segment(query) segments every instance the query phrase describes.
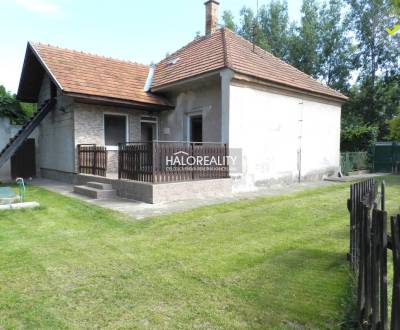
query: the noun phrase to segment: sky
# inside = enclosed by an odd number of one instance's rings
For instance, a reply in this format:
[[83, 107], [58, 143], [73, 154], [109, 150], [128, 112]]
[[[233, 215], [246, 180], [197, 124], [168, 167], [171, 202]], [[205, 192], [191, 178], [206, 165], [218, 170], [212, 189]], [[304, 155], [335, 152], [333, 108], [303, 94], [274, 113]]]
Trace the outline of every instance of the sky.
[[[0, 0], [0, 28], [2, 39], [0, 46], [0, 85], [4, 85], [11, 92], [17, 92], [27, 41], [47, 43], [53, 45], [125, 60], [148, 64], [159, 61], [168, 53], [172, 53], [192, 40], [195, 36], [197, 31], [204, 35], [205, 15], [204, 0], [98, 0]], [[231, 10], [237, 17], [243, 5], [256, 9], [258, 0], [220, 0], [220, 17], [224, 10]], [[299, 21], [300, 17], [301, 0], [288, 0], [290, 19]], [[268, 3], [268, 0], [259, 0], [259, 6]]]

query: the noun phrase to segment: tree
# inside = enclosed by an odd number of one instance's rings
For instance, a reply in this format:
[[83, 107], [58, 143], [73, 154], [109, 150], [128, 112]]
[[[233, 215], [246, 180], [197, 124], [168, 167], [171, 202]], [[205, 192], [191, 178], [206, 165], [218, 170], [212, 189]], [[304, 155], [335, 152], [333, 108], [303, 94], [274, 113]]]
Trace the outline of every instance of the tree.
[[297, 68], [305, 73], [317, 78], [320, 71], [319, 65], [320, 63], [319, 51], [320, 45], [320, 28], [318, 10], [315, 0], [303, 0], [301, 11], [302, 14], [301, 23], [297, 30], [297, 34], [293, 36], [290, 41], [290, 51], [289, 62]]
[[231, 11], [229, 10], [227, 10], [223, 12], [223, 16], [222, 17], [224, 24], [224, 26], [231, 30], [235, 32], [237, 31], [237, 27], [234, 21], [234, 17]]
[[400, 141], [400, 116], [396, 117], [390, 121], [389, 122], [390, 135], [389, 136], [390, 140], [395, 141]]
[[349, 23], [342, 15], [342, 9], [344, 4], [342, 0], [330, 0], [328, 3], [324, 3], [319, 13], [320, 21], [320, 28], [321, 34], [320, 39], [319, 68], [318, 77], [329, 86], [342, 92], [347, 92], [349, 88], [349, 80], [354, 64], [354, 58], [353, 54], [355, 50], [351, 43], [350, 35], [348, 35]]
[[368, 116], [372, 118], [376, 116], [377, 86], [377, 82], [379, 75], [388, 76], [399, 71], [399, 65], [400, 45], [399, 38], [391, 38], [386, 31], [386, 28], [393, 26], [396, 22], [396, 18], [391, 14], [392, 8], [392, 3], [388, 0], [348, 0], [350, 5], [349, 19], [352, 23], [352, 30], [355, 32], [357, 68], [361, 71], [357, 79], [366, 90], [366, 102], [367, 106], [366, 111]]
[[16, 100], [16, 96], [6, 91], [4, 86], [0, 85], [0, 117], [8, 117], [12, 123], [17, 124], [24, 124], [33, 114], [36, 110], [36, 105], [32, 104], [25, 103], [21, 103]]
[[266, 6], [262, 6], [260, 10], [259, 17], [260, 27], [265, 38], [269, 49], [273, 55], [283, 59], [287, 59], [289, 50], [288, 47], [288, 42], [291, 31], [289, 25], [288, 5], [286, 1], [273, 0]]
[[243, 37], [249, 41], [264, 49], [268, 50], [269, 46], [265, 35], [262, 29], [258, 17], [254, 13], [252, 9], [247, 7], [243, 7], [240, 12], [240, 25], [237, 31]]

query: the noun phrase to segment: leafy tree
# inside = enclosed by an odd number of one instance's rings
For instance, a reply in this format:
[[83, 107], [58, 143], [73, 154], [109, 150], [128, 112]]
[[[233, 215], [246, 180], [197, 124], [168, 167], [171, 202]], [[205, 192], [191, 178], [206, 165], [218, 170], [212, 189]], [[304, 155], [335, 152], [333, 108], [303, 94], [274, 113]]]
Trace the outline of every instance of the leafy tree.
[[400, 116], [399, 116], [389, 121], [390, 136], [389, 134], [390, 141], [391, 140], [396, 141], [400, 141]]
[[223, 16], [222, 17], [224, 24], [224, 26], [233, 31], [237, 31], [237, 27], [235, 21], [234, 22], [234, 17], [231, 11], [229, 10], [227, 10], [223, 12]]
[[350, 151], [366, 151], [372, 145], [376, 142], [378, 129], [376, 127], [366, 126], [355, 126], [357, 127], [346, 128], [342, 130], [341, 135], [341, 152]]
[[319, 65], [320, 59], [318, 55], [320, 44], [320, 27], [318, 9], [315, 0], [303, 0], [301, 11], [302, 14], [301, 23], [297, 30], [297, 35], [295, 35], [291, 38], [290, 47], [290, 55], [289, 62], [296, 67], [307, 74], [317, 78], [320, 70]]
[[254, 13], [252, 9], [248, 7], [243, 7], [240, 12], [240, 25], [237, 31], [241, 36], [260, 47], [267, 50], [270, 49], [265, 35], [259, 23], [259, 19]]
[[10, 118], [11, 122], [15, 124], [24, 124], [33, 114], [36, 110], [36, 105], [32, 104], [25, 103], [21, 103], [16, 100], [16, 96], [11, 94], [12, 93], [7, 92], [4, 86], [0, 85], [0, 117], [6, 117]]
[[377, 98], [377, 82], [380, 75], [388, 76], [395, 72], [399, 72], [399, 68], [400, 45], [399, 38], [391, 38], [386, 31], [386, 28], [394, 25], [397, 19], [391, 14], [392, 6], [389, 0], [348, 0], [350, 5], [349, 18], [352, 23], [352, 30], [354, 31], [356, 43], [356, 49], [357, 67], [360, 71], [358, 80], [366, 91], [365, 96], [366, 110], [368, 120], [372, 120], [378, 115], [376, 106]]
[[287, 59], [289, 51], [288, 43], [291, 32], [289, 24], [288, 6], [286, 1], [273, 0], [267, 5], [261, 7], [259, 15], [260, 27], [265, 38], [269, 49], [272, 54], [282, 59]]
[[350, 35], [348, 35], [349, 21], [345, 20], [342, 14], [342, 9], [344, 4], [342, 0], [330, 0], [330, 2], [324, 3], [319, 13], [320, 18], [321, 46], [319, 56], [319, 63], [320, 61], [318, 76], [329, 86], [342, 92], [347, 92], [350, 87], [349, 80], [354, 64], [354, 58], [353, 54], [355, 50], [351, 43]]

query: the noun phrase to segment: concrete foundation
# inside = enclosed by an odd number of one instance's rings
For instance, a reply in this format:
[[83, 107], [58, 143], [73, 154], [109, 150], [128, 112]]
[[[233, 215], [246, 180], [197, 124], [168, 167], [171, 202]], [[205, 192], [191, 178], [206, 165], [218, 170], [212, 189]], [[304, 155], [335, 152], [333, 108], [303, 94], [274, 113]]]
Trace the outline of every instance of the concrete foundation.
[[200, 198], [221, 197], [232, 197], [232, 179], [227, 179], [205, 180], [199, 181], [177, 182], [171, 183], [155, 184], [135, 181], [114, 179], [83, 174], [79, 174], [74, 178], [74, 183], [80, 185], [85, 185], [90, 182], [94, 181], [112, 185], [112, 188], [116, 190], [119, 197], [155, 204], [156, 203], [187, 200]]

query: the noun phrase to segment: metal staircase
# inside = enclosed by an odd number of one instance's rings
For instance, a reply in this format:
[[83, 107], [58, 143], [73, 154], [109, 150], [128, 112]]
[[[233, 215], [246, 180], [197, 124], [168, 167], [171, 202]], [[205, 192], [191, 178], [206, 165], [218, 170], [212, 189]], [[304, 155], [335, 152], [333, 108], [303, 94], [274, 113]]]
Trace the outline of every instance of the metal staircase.
[[32, 117], [21, 129], [9, 142], [3, 149], [0, 153], [0, 168], [8, 161], [23, 143], [46, 116], [56, 105], [56, 99], [51, 99], [46, 101], [43, 105]]

